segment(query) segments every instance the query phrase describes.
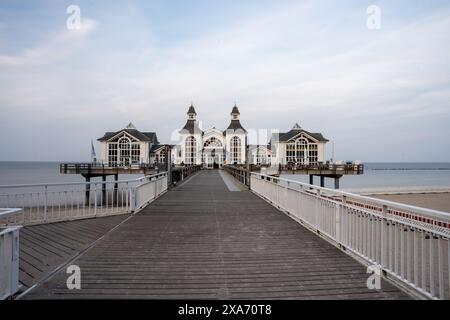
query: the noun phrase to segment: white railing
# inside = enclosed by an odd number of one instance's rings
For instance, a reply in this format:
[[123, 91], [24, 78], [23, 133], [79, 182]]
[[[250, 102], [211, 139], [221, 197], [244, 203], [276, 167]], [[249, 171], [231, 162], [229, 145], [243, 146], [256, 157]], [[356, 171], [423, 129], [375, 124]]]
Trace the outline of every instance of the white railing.
[[168, 190], [168, 181], [167, 172], [132, 180], [90, 182], [86, 183], [68, 183], [21, 185], [0, 186], [0, 207], [9, 208], [20, 208], [19, 212], [3, 209], [6, 213], [0, 215], [0, 225], [29, 225], [97, 217], [116, 215], [136, 212]]
[[295, 219], [342, 248], [363, 259], [367, 264], [376, 265], [389, 277], [426, 297], [434, 299], [450, 299], [450, 213], [441, 212], [368, 197], [315, 186], [291, 180], [251, 173], [251, 190], [255, 193], [290, 215]]

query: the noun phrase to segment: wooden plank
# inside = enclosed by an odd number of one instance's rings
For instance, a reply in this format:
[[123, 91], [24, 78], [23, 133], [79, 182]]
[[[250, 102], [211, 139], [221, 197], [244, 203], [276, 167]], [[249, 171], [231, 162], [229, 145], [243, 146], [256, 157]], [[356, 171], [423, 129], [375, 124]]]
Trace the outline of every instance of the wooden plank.
[[95, 241], [126, 218], [127, 215], [116, 216], [56, 223], [44, 225], [39, 225], [26, 227], [21, 230], [20, 239], [20, 272], [19, 279], [25, 289], [29, 288], [56, 268], [70, 259], [86, 248], [89, 244]]
[[203, 171], [185, 183], [167, 193], [120, 226], [74, 261], [81, 269], [81, 290], [68, 290], [65, 285], [67, 276], [62, 270], [24, 297], [28, 299], [52, 298], [71, 299], [125, 298], [150, 299], [230, 299], [234, 298], [245, 299], [408, 299], [409, 296], [383, 280], [381, 290], [369, 290], [366, 286], [367, 275], [364, 267], [352, 258], [297, 223], [249, 191], [230, 192], [217, 171]]

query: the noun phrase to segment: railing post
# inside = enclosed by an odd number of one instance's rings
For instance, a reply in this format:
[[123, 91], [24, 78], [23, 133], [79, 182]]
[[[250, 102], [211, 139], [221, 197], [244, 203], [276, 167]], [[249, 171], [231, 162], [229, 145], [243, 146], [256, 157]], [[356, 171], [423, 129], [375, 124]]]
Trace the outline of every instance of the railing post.
[[[344, 224], [345, 234], [346, 235], [342, 235], [341, 233], [341, 242], [345, 243], [345, 245], [348, 245], [350, 243], [349, 230], [349, 221], [347, 213], [347, 198], [344, 194], [342, 197], [342, 204], [341, 209], [340, 220], [341, 222], [344, 218], [345, 215], [346, 220], [346, 224]], [[345, 238], [345, 240], [342, 239]]]
[[386, 227], [387, 220], [387, 216], [388, 210], [387, 205], [383, 205], [382, 208], [382, 213], [381, 234], [380, 239], [381, 245], [381, 259], [380, 263], [383, 269], [384, 269], [386, 265], [387, 268], [387, 241], [386, 237], [387, 225]]
[[319, 189], [317, 189], [317, 194], [315, 208], [314, 225], [314, 226], [317, 230], [321, 230], [320, 229], [318, 225], [319, 209], [319, 203], [321, 195], [321, 190]]
[[133, 213], [136, 207], [136, 203], [135, 202], [137, 197], [136, 196], [136, 190], [138, 190], [134, 187], [131, 187], [130, 190], [130, 211]]
[[[97, 186], [98, 185], [94, 184], [94, 216], [97, 216]], [[87, 203], [90, 209], [90, 198], [88, 202], [89, 203]]]
[[47, 222], [47, 214], [48, 198], [48, 194], [47, 196], [48, 191], [48, 187], [49, 186], [45, 185], [44, 190], [44, 222]]
[[341, 216], [343, 205], [341, 204], [337, 204], [336, 207], [336, 216], [335, 221], [336, 235], [336, 240], [338, 244], [341, 244]]

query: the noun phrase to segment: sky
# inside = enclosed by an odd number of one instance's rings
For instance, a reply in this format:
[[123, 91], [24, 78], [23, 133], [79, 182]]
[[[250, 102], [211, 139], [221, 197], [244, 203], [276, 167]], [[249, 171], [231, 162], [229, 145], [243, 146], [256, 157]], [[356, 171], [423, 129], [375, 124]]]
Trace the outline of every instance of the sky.
[[[123, 1], [1, 0], [0, 7], [0, 161], [86, 161], [90, 159], [90, 144], [93, 139], [99, 154], [98, 139], [107, 131], [119, 131], [131, 121], [140, 131], [156, 131], [161, 143], [173, 143], [173, 132], [185, 125], [187, 108], [193, 102], [204, 129], [215, 127], [223, 130], [229, 125], [231, 108], [236, 102], [241, 112], [241, 122], [246, 129], [289, 131], [296, 122], [310, 132], [320, 132], [331, 141], [327, 148], [328, 159], [331, 155], [334, 143], [334, 159], [373, 162], [450, 162], [450, 1], [299, 1]], [[80, 29], [69, 29], [67, 7], [77, 5], [81, 11]], [[373, 4], [381, 9], [378, 29], [369, 28], [367, 23], [375, 17], [366, 10]]]

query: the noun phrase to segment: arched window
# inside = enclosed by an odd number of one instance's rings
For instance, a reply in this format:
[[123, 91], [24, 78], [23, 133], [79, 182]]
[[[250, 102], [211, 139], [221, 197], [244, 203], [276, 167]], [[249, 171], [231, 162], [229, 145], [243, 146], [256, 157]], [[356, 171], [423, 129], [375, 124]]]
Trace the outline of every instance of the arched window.
[[232, 164], [236, 163], [239, 164], [241, 163], [241, 139], [237, 137], [233, 137], [231, 140], [230, 147], [230, 159]]
[[296, 140], [296, 154], [295, 156], [296, 160], [295, 162], [300, 164], [304, 164], [307, 162], [305, 158], [306, 158], [307, 154], [308, 145], [308, 141], [307, 140], [303, 138], [300, 138]]
[[192, 135], [185, 140], [185, 164], [196, 164], [197, 144], [196, 140]]
[[162, 164], [166, 162], [166, 157], [167, 155], [166, 148], [162, 148], [161, 150], [155, 153], [155, 162], [158, 163]]
[[311, 141], [302, 136], [294, 141], [287, 143], [286, 148], [286, 159], [287, 163], [306, 164], [313, 165], [317, 165], [318, 161], [318, 144]]
[[131, 142], [129, 138], [125, 136], [118, 140], [120, 165], [129, 165], [131, 161], [130, 162], [131, 150]]
[[222, 148], [223, 146], [220, 140], [215, 137], [211, 137], [204, 143], [204, 147], [209, 147]]

